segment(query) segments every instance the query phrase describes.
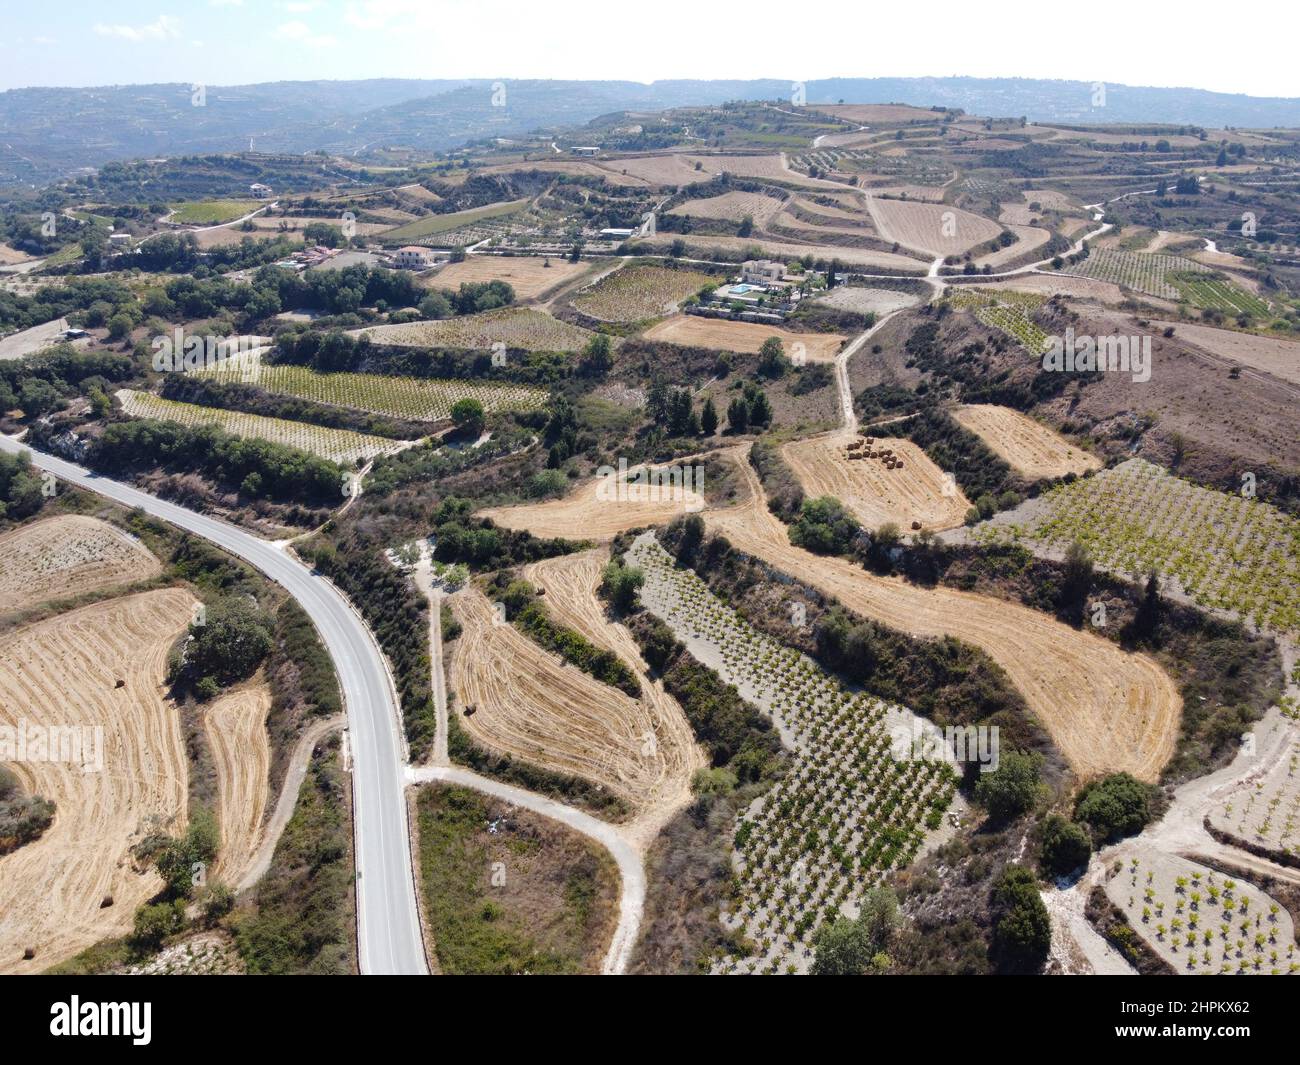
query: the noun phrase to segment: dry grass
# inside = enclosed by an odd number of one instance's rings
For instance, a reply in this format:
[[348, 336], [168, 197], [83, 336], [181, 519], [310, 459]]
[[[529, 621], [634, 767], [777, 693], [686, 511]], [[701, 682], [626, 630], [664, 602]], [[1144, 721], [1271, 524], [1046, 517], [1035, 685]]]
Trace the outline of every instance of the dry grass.
[[562, 258], [551, 258], [516, 256], [470, 255], [463, 262], [447, 264], [430, 277], [421, 278], [423, 283], [432, 287], [456, 290], [463, 284], [500, 280], [511, 284], [518, 300], [533, 300], [590, 269], [590, 263], [571, 263]]
[[848, 121], [864, 125], [908, 123], [919, 120], [923, 122], [939, 122], [943, 115], [925, 108], [896, 104], [838, 104], [811, 106], [810, 110], [821, 112]]
[[[169, 588], [102, 602], [19, 629], [0, 640], [0, 723], [103, 728], [103, 771], [85, 773], [78, 764], [27, 761], [12, 764], [26, 791], [52, 800], [58, 808], [54, 822], [41, 838], [0, 859], [0, 895], [6, 911], [0, 925], [0, 972], [35, 972], [64, 960], [101, 939], [124, 934], [131, 928], [135, 909], [159, 891], [163, 881], [155, 872], [139, 873], [132, 868], [129, 849], [152, 829], [181, 829], [186, 818], [188, 765], [177, 714], [162, 696], [168, 648], [188, 625], [195, 600], [187, 591]], [[26, 948], [36, 951], [33, 960], [21, 960]]]
[[981, 404], [960, 406], [951, 412], [959, 424], [977, 435], [994, 451], [1019, 472], [1032, 479], [1061, 477], [1068, 473], [1081, 474], [1086, 471], [1100, 468], [1102, 464], [1098, 458], [1070, 444], [1051, 430], [1026, 415], [1007, 407]]
[[263, 824], [268, 801], [270, 755], [266, 721], [271, 704], [270, 690], [266, 684], [260, 683], [227, 693], [214, 702], [204, 713], [204, 724], [216, 769], [219, 799], [220, 845], [213, 877], [228, 885], [238, 885], [255, 859], [262, 839]]
[[1271, 374], [1300, 385], [1300, 343], [1207, 326], [1173, 321], [1152, 321], [1151, 328], [1156, 329], [1175, 328], [1175, 341], [1180, 338], [1212, 354]]
[[[893, 438], [877, 438], [870, 447], [861, 447], [860, 454], [874, 453], [878, 457], [849, 460], [846, 445], [862, 438], [852, 431], [840, 431], [783, 445], [781, 454], [803, 486], [806, 497], [836, 496], [866, 527], [874, 529], [891, 522], [907, 533], [916, 521], [925, 529], [937, 530], [961, 526], [970, 504], [958, 487], [911, 441]], [[879, 453], [886, 448], [903, 461], [902, 468], [890, 468]]]
[[751, 217], [756, 225], [763, 225], [784, 206], [782, 201], [760, 193], [740, 192], [729, 192], [721, 195], [688, 201], [671, 209], [668, 214], [740, 222], [747, 217]]
[[161, 564], [142, 544], [110, 523], [84, 516], [64, 515], [27, 524], [0, 537], [0, 600], [5, 611], [17, 610], [58, 597], [81, 595], [151, 577], [160, 571]]
[[818, 333], [796, 333], [780, 327], [756, 323], [702, 317], [697, 315], [676, 315], [657, 324], [641, 335], [646, 339], [682, 345], [709, 348], [745, 354], [757, 354], [766, 340], [774, 336], [781, 340], [787, 356], [793, 356], [796, 344], [802, 344], [808, 362], [833, 362], [846, 338], [840, 334]]
[[883, 238], [936, 255], [958, 255], [997, 236], [1002, 228], [993, 221], [947, 205], [890, 200], [870, 197], [867, 204], [877, 228]]
[[616, 270], [576, 296], [572, 301], [575, 308], [589, 317], [606, 322], [631, 323], [672, 313], [683, 300], [696, 293], [712, 279], [708, 275], [688, 270], [677, 270], [651, 266], [635, 266]]

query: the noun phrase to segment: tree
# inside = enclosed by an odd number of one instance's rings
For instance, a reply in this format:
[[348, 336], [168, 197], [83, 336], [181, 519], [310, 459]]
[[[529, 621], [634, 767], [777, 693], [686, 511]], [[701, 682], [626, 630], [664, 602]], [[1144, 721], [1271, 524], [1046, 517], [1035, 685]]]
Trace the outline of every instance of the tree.
[[645, 579], [643, 571], [638, 568], [624, 565], [620, 560], [614, 560], [607, 564], [602, 573], [602, 591], [616, 608], [621, 611], [629, 611], [635, 607], [637, 591], [643, 586]]
[[1066, 616], [1077, 623], [1082, 618], [1094, 576], [1093, 565], [1085, 547], [1077, 541], [1072, 541], [1067, 548], [1065, 556], [1063, 577], [1057, 605]]
[[1022, 866], [1007, 866], [995, 882], [991, 898], [994, 915], [994, 951], [1002, 967], [1020, 971], [1039, 969], [1046, 959], [1051, 943], [1050, 920], [1033, 874]]
[[1001, 756], [998, 768], [991, 772], [981, 773], [974, 787], [974, 798], [997, 821], [1011, 820], [1032, 808], [1039, 794], [1041, 757], [1033, 753], [1009, 752]]
[[742, 397], [736, 397], [729, 404], [727, 413], [728, 427], [735, 433], [746, 433], [749, 421], [749, 406]]
[[1095, 842], [1110, 842], [1140, 832], [1151, 819], [1154, 788], [1139, 781], [1126, 772], [1120, 772], [1094, 781], [1085, 786], [1077, 798], [1074, 818], [1088, 825]]
[[772, 409], [764, 391], [758, 391], [749, 404], [749, 420], [751, 424], [760, 427], [767, 427], [772, 421]]
[[183, 672], [194, 679], [210, 677], [224, 686], [250, 677], [269, 652], [273, 644], [273, 625], [271, 619], [258, 607], [243, 596], [232, 595], [219, 600], [206, 609], [205, 616], [196, 620], [189, 628], [190, 638], [183, 652]]
[[716, 432], [719, 421], [716, 409], [712, 397], [706, 399], [700, 417], [700, 424], [703, 435], [711, 438]]
[[1083, 827], [1058, 815], [1052, 815], [1045, 824], [1040, 853], [1042, 865], [1051, 875], [1064, 876], [1087, 864], [1091, 853], [1091, 841], [1087, 832]]
[[788, 368], [788, 363], [784, 356], [783, 346], [779, 337], [772, 336], [765, 339], [760, 349], [759, 358], [757, 369], [759, 374], [772, 378], [777, 378], [783, 375]]
[[476, 437], [482, 433], [485, 422], [485, 414], [482, 402], [473, 397], [464, 397], [454, 403], [450, 413], [453, 424], [459, 432]]
[[891, 964], [887, 950], [901, 921], [898, 900], [892, 889], [884, 885], [870, 889], [864, 896], [857, 920], [842, 918], [822, 926], [814, 937], [815, 958], [810, 971], [815, 975], [861, 975], [887, 971]]
[[613, 366], [611, 338], [605, 333], [595, 333], [587, 344], [579, 366], [579, 372], [585, 375], [599, 377], [604, 376]]

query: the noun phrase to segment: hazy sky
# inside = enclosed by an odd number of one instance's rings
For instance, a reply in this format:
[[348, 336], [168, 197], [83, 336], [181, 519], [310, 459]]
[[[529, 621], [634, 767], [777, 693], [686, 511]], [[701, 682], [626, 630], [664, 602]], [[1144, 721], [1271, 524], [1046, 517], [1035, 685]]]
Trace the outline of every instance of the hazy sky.
[[[834, 0], [816, 5], [755, 0], [749, 2], [540, 0], [189, 0], [177, 4], [148, 0], [59, 0], [43, 3], [3, 0], [0, 40], [0, 89], [37, 85], [93, 85], [185, 81], [213, 85], [316, 78], [441, 77], [628, 79], [769, 77], [796, 80], [836, 77], [952, 75], [1045, 77], [1155, 86], [1186, 86], [1261, 96], [1300, 96], [1293, 35], [1279, 31], [1286, 4], [1248, 0], [1213, 7], [1106, 0], [1078, 3], [1029, 0], [916, 0], [910, 3]], [[842, 12], [810, 21], [802, 12]]]

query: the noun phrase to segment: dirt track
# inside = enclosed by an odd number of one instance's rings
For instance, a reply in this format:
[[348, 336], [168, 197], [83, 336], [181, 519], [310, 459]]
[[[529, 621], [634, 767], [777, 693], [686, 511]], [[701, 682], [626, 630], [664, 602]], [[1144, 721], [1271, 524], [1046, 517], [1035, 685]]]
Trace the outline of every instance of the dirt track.
[[[630, 697], [547, 652], [509, 623], [499, 622], [490, 602], [475, 588], [465, 588], [449, 600], [464, 629], [449, 663], [450, 688], [456, 693], [460, 723], [480, 744], [559, 772], [573, 774], [598, 783], [639, 810], [664, 802], [677, 801], [688, 755], [676, 740], [666, 743], [660, 735], [661, 724], [653, 704]], [[474, 714], [465, 717], [463, 709], [473, 704]]]
[[79, 515], [62, 515], [21, 526], [0, 538], [0, 610], [18, 610], [52, 598], [75, 596], [153, 576], [161, 569], [160, 563], [144, 546], [110, 523]]
[[887, 523], [896, 523], [904, 533], [910, 531], [912, 521], [919, 521], [924, 529], [939, 530], [960, 526], [971, 503], [919, 447], [906, 439], [878, 438], [871, 450], [889, 448], [905, 462], [902, 468], [890, 469], [880, 458], [848, 459], [845, 452], [848, 443], [862, 438], [847, 429], [784, 444], [780, 452], [802, 485], [807, 497], [836, 496], [861, 523], [873, 530]]
[[269, 744], [265, 722], [271, 703], [270, 690], [264, 683], [230, 692], [218, 699], [204, 714], [204, 723], [217, 773], [219, 801], [220, 843], [217, 862], [211, 876], [230, 886], [238, 885], [256, 856], [261, 840], [268, 797]]
[[1019, 472], [1033, 479], [1063, 476], [1068, 473], [1080, 474], [1087, 470], [1099, 469], [1102, 464], [1096, 457], [1072, 445], [1052, 431], [1026, 415], [1007, 407], [981, 404], [959, 406], [951, 412], [960, 425], [979, 436], [990, 448]]
[[738, 464], [752, 492], [746, 504], [704, 514], [709, 530], [725, 535], [734, 546], [833, 596], [853, 610], [902, 631], [925, 637], [951, 635], [984, 650], [1003, 668], [1074, 770], [1084, 777], [1123, 769], [1144, 780], [1154, 780], [1173, 752], [1181, 713], [1181, 700], [1173, 681], [1148, 656], [1125, 653], [1107, 640], [1067, 627], [1042, 613], [1023, 606], [949, 588], [926, 589], [892, 578], [878, 577], [846, 561], [814, 554], [790, 545], [785, 527], [767, 510], [757, 478], [747, 464]]
[[[0, 927], [0, 972], [35, 972], [60, 962], [105, 937], [120, 935], [131, 929], [135, 909], [158, 891], [162, 883], [156, 872], [138, 874], [131, 869], [129, 848], [153, 828], [177, 831], [186, 819], [188, 766], [177, 715], [162, 696], [167, 649], [189, 622], [195, 599], [185, 590], [168, 588], [102, 602], [19, 629], [0, 641], [0, 723], [103, 727], [103, 770], [90, 773], [66, 762], [30, 761], [12, 764], [27, 791], [53, 799], [57, 807], [55, 821], [41, 838], [0, 859], [0, 895], [5, 911]], [[34, 960], [21, 960], [27, 946], [37, 951]], [[114, 904], [100, 908], [107, 895]]]

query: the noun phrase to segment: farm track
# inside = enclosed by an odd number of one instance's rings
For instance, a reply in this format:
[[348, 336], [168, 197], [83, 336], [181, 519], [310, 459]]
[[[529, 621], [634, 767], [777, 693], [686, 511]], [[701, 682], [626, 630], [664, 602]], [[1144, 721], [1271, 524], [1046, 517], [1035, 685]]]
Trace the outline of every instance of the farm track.
[[[0, 895], [6, 911], [0, 926], [0, 972], [33, 973], [55, 965], [104, 938], [125, 934], [132, 926], [135, 910], [163, 886], [157, 872], [135, 872], [129, 849], [151, 831], [179, 832], [186, 821], [188, 764], [176, 710], [163, 697], [167, 650], [189, 623], [195, 600], [186, 590], [169, 588], [104, 601], [18, 629], [0, 641], [0, 723], [102, 729], [102, 769], [84, 772], [80, 764], [31, 760], [12, 764], [27, 793], [49, 797], [57, 806], [54, 821], [41, 837], [0, 859]], [[36, 951], [33, 960], [21, 959], [26, 948]]]

